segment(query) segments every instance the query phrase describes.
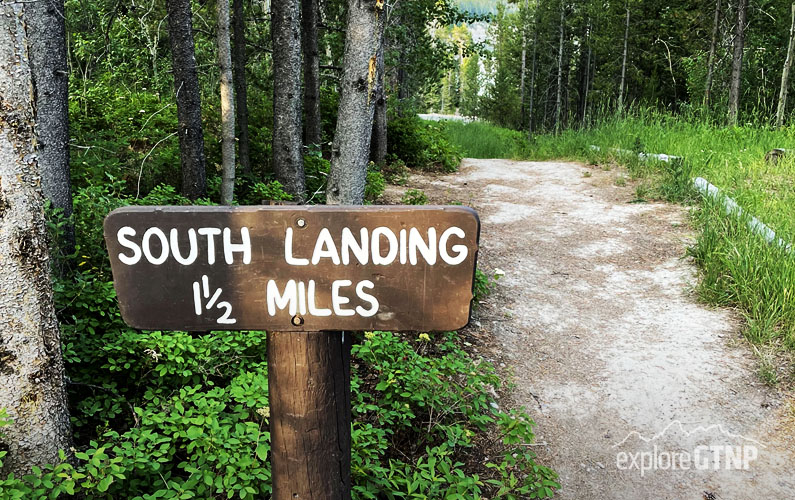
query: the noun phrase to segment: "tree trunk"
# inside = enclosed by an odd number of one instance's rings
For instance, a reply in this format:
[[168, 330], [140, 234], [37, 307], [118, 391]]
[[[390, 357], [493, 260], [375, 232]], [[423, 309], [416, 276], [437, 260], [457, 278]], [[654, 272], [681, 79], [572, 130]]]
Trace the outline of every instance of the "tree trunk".
[[377, 63], [377, 70], [378, 80], [377, 85], [370, 153], [370, 161], [382, 166], [386, 163], [387, 151], [387, 102], [385, 88], [385, 63], [384, 52], [382, 49], [379, 53]]
[[217, 31], [218, 58], [220, 74], [221, 133], [222, 137], [222, 171], [221, 204], [231, 205], [234, 197], [235, 171], [235, 114], [230, 36], [230, 17], [229, 0], [217, 0], [216, 4], [217, 12]]
[[558, 57], [557, 82], [556, 94], [555, 117], [555, 124], [554, 126], [556, 133], [560, 131], [561, 119], [562, 97], [563, 71], [564, 34], [565, 10], [565, 4], [563, 0], [561, 0], [560, 7], [560, 18], [559, 41]]
[[584, 119], [585, 100], [587, 97], [587, 88], [589, 77], [590, 53], [586, 49], [590, 44], [589, 36], [590, 30], [590, 24], [589, 20], [583, 26], [583, 30], [581, 39], [584, 46], [580, 47], [580, 51], [577, 71], [578, 97], [576, 113], [576, 118], [579, 123], [583, 123]]
[[402, 102], [403, 101], [409, 98], [408, 77], [405, 67], [406, 62], [402, 53], [399, 57], [399, 65], [397, 70], [398, 88], [398, 100]]
[[528, 120], [528, 135], [531, 139], [534, 131], [534, 99], [536, 83], [537, 65], [538, 28], [538, 3], [534, 15], [534, 35], [533, 46], [532, 65], [530, 83], [529, 107]]
[[[69, 154], [68, 87], [68, 75], [64, 10], [64, 0], [51, 0], [46, 2], [32, 2], [26, 9], [28, 24], [30, 62], [34, 86], [34, 95], [36, 110], [37, 155], [43, 192], [54, 208], [61, 209], [65, 218], [72, 216], [73, 207], [70, 177]], [[66, 227], [64, 254], [72, 254], [75, 244], [74, 228], [70, 222]]]
[[378, 57], [383, 48], [383, 40], [385, 21], [384, 0], [348, 0], [348, 15], [341, 94], [327, 193], [327, 203], [341, 205], [359, 205], [363, 203], [367, 164], [369, 155], [373, 116], [376, 100], [376, 90], [378, 79]]
[[273, 500], [303, 499], [347, 500], [351, 498], [350, 356], [351, 336], [340, 332], [269, 332], [267, 340], [269, 387], [273, 493]]
[[626, 73], [628, 49], [628, 41], [630, 21], [630, 9], [629, 9], [628, 0], [625, 3], [626, 15], [622, 62], [621, 76], [618, 103], [618, 109], [623, 111], [624, 103], [624, 92], [626, 77]]
[[746, 20], [747, 0], [738, 0], [738, 20], [735, 33], [733, 52], [732, 69], [730, 85], [728, 113], [728, 122], [729, 126], [736, 126], [738, 121], [738, 114], [741, 88], [742, 68], [744, 45], [744, 37]]
[[243, 5], [243, 0], [233, 0], [233, 31], [234, 41], [233, 64], [233, 74], [235, 101], [236, 120], [238, 131], [238, 157], [243, 173], [251, 174], [250, 151], [250, 143], [248, 125], [247, 86], [246, 68], [247, 60], [244, 10]]
[[525, 90], [526, 70], [527, 40], [527, 32], [525, 22], [528, 6], [528, 0], [524, 0], [524, 15], [522, 18], [522, 40], [521, 63], [520, 86], [520, 99], [521, 121], [520, 126], [524, 127], [524, 122], [526, 115]]
[[180, 148], [182, 175], [182, 193], [192, 200], [206, 195], [206, 180], [205, 159], [201, 113], [201, 102], [194, 47], [192, 24], [192, 16], [190, 0], [165, 0], [168, 13], [169, 37], [171, 50], [178, 119], [178, 131]]
[[717, 40], [720, 22], [721, 8], [721, 0], [716, 0], [716, 4], [710, 49], [709, 53], [704, 102], [705, 107], [710, 105], [715, 62], [715, 56], [717, 44]]
[[788, 94], [789, 80], [789, 76], [793, 58], [795, 55], [795, 3], [793, 3], [791, 8], [792, 10], [792, 21], [789, 38], [788, 50], [782, 73], [781, 87], [777, 111], [776, 122], [777, 127], [783, 126]]
[[299, 0], [274, 0], [271, 5], [273, 52], [281, 57], [273, 57], [274, 109], [273, 140], [272, 152], [274, 172], [286, 191], [293, 196], [295, 201], [303, 202], [306, 196], [302, 144], [302, 103], [301, 80], [302, 61], [301, 26], [301, 10]]
[[584, 92], [583, 99], [583, 105], [581, 121], [581, 125], [584, 127], [587, 121], [588, 105], [588, 99], [589, 97], [592, 79], [592, 54], [591, 35], [593, 27], [589, 19], [588, 30], [588, 53], [586, 63], [586, 71]]
[[[50, 272], [47, 231], [43, 207], [44, 201], [39, 186], [40, 174], [36, 157], [32, 74], [28, 60], [26, 28], [40, 12], [28, 3], [2, 3], [0, 7], [0, 93], [3, 103], [0, 113], [0, 291], [0, 404], [14, 420], [13, 425], [4, 428], [0, 448], [9, 450], [0, 478], [12, 472], [18, 477], [30, 472], [32, 467], [60, 463], [58, 450], [70, 451], [70, 422], [66, 397], [59, 330], [54, 308]], [[37, 129], [44, 130], [47, 124], [43, 123]]]
[[302, 39], [304, 74], [304, 142], [306, 146], [314, 145], [321, 146], [322, 138], [322, 128], [319, 98], [320, 91], [318, 37], [319, 8], [318, 0], [302, 0]]

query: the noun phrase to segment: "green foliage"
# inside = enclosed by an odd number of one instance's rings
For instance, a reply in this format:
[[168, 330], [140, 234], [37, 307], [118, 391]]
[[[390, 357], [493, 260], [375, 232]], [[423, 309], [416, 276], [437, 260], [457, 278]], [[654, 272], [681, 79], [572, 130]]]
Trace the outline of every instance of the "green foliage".
[[403, 195], [401, 199], [401, 203], [405, 205], [427, 205], [429, 202], [427, 195], [421, 190], [413, 188], [409, 188]]
[[393, 158], [382, 168], [382, 172], [386, 181], [390, 184], [402, 186], [408, 182], [410, 170], [402, 160], [398, 158]]
[[368, 166], [365, 189], [365, 203], [374, 203], [380, 198], [384, 191], [386, 186], [386, 181], [384, 176], [379, 167], [371, 161]]
[[325, 204], [326, 200], [326, 186], [330, 169], [330, 162], [322, 157], [319, 151], [304, 156], [304, 166], [307, 194], [307, 203], [321, 204]]
[[[55, 280], [55, 299], [59, 312], [76, 450], [74, 462], [45, 467], [21, 478], [11, 476], [0, 478], [0, 498], [18, 499], [63, 497], [156, 499], [161, 498], [267, 498], [271, 494], [269, 410], [265, 331], [198, 333], [132, 330], [122, 322], [99, 229], [108, 210], [126, 204], [182, 204], [187, 202], [170, 187], [157, 187], [138, 201], [116, 190], [123, 182], [110, 179], [107, 185], [78, 188], [76, 197], [78, 265], [69, 275]], [[409, 338], [387, 332], [365, 333], [353, 350], [352, 378], [353, 444], [352, 463], [354, 498], [515, 498], [521, 496], [549, 496], [556, 485], [553, 471], [539, 465], [525, 445], [533, 440], [532, 423], [525, 413], [503, 413], [490, 404], [501, 382], [490, 363], [472, 358], [459, 347], [455, 332], [432, 338], [426, 333]], [[487, 474], [476, 475], [465, 464], [482, 452], [482, 435], [491, 431], [500, 433], [496, 443], [488, 448]], [[13, 424], [0, 409], [0, 430]], [[322, 168], [321, 158], [309, 162]], [[383, 179], [370, 185], [383, 185]]]
[[476, 269], [473, 290], [474, 299], [476, 304], [485, 299], [491, 294], [496, 283], [502, 276], [502, 272], [497, 272], [492, 276], [487, 275], [479, 269]]
[[524, 133], [496, 126], [487, 122], [479, 121], [465, 123], [460, 121], [447, 120], [439, 123], [449, 140], [462, 152], [464, 157], [489, 159], [493, 158], [520, 159], [527, 157], [530, 150], [530, 145]]
[[695, 212], [694, 220], [701, 231], [695, 246], [690, 251], [701, 269], [701, 279], [698, 289], [701, 296], [711, 302], [722, 305], [737, 307], [744, 311], [748, 322], [747, 337], [754, 343], [779, 343], [790, 350], [795, 350], [795, 263], [792, 253], [778, 245], [768, 243], [748, 228], [749, 216], [727, 215], [722, 203], [711, 198], [703, 199], [701, 209]]
[[285, 192], [283, 186], [279, 181], [274, 180], [266, 183], [259, 181], [254, 183], [248, 191], [247, 196], [239, 196], [241, 204], [250, 205], [256, 205], [260, 204], [264, 201], [290, 201], [294, 198], [289, 193]]
[[388, 122], [388, 154], [403, 161], [407, 166], [424, 170], [440, 170], [446, 172], [453, 172], [457, 169], [461, 159], [461, 155], [458, 150], [448, 139], [445, 135], [441, 125], [429, 122], [424, 122], [415, 116], [410, 116], [393, 119]]

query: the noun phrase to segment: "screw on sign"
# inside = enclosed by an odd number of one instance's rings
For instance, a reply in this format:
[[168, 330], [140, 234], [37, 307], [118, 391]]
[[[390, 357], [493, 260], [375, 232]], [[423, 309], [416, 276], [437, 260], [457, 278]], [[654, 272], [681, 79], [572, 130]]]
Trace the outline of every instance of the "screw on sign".
[[143, 329], [202, 331], [219, 330], [268, 330], [268, 370], [271, 419], [273, 499], [350, 499], [350, 335], [339, 334], [345, 330], [444, 331], [465, 327], [469, 320], [480, 227], [477, 213], [466, 207], [338, 207], [261, 206], [257, 207], [126, 207], [112, 212], [105, 220], [105, 235], [122, 316], [130, 326]]

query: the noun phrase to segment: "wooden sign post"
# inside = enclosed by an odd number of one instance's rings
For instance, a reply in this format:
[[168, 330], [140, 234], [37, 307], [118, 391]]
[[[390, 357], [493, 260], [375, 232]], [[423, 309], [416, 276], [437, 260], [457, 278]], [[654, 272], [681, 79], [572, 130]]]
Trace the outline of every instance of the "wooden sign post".
[[350, 499], [350, 337], [344, 330], [441, 331], [458, 329], [468, 324], [480, 228], [477, 213], [466, 207], [127, 207], [113, 211], [103, 225], [123, 320], [134, 328], [197, 331], [224, 330], [268, 330], [268, 363], [274, 499]]

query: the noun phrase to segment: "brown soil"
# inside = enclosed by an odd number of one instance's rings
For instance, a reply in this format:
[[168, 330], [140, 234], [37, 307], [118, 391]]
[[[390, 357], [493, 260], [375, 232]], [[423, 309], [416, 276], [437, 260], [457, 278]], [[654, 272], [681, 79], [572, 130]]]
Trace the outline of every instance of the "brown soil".
[[[433, 203], [461, 202], [478, 210], [482, 223], [480, 268], [490, 272], [498, 268], [505, 272], [494, 293], [479, 309], [477, 318], [463, 334], [475, 344], [475, 349], [513, 375], [515, 390], [499, 403], [525, 407], [535, 419], [539, 460], [559, 472], [562, 486], [557, 496], [574, 499], [700, 499], [792, 498], [795, 493], [795, 409], [785, 396], [764, 385], [757, 375], [757, 361], [742, 338], [740, 316], [728, 310], [714, 309], [698, 302], [692, 291], [697, 279], [694, 264], [684, 256], [693, 239], [685, 207], [662, 203], [630, 203], [635, 197], [633, 186], [615, 186], [618, 173], [571, 163], [465, 160], [459, 173], [446, 176], [413, 176], [405, 188], [389, 187], [386, 198], [394, 203], [408, 186], [423, 189]], [[759, 454], [746, 470], [725, 466], [725, 455], [707, 471], [697, 465], [714, 456], [708, 446]], [[663, 459], [653, 471], [629, 467], [633, 456]], [[666, 454], [689, 466], [671, 470], [665, 463]], [[630, 457], [627, 464], [618, 464], [622, 456]]]

